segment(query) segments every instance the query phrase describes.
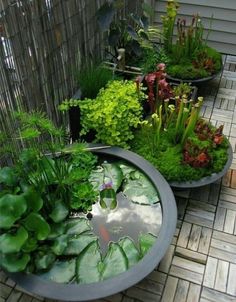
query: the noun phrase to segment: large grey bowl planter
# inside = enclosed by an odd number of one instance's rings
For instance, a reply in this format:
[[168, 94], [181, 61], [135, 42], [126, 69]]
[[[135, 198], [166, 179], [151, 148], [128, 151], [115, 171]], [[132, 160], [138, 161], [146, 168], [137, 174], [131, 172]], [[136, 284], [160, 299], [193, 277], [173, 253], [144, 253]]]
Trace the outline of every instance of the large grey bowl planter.
[[169, 182], [169, 184], [172, 188], [177, 189], [187, 189], [199, 187], [207, 185], [212, 183], [224, 176], [229, 169], [231, 165], [233, 158], [233, 152], [232, 147], [230, 144], [227, 151], [228, 153], [228, 159], [224, 167], [220, 172], [212, 174], [212, 175], [204, 177], [199, 180], [187, 181], [179, 182], [175, 181]]
[[53, 299], [67, 301], [88, 301], [108, 296], [124, 290], [137, 283], [140, 281], [153, 271], [165, 254], [170, 244], [175, 231], [177, 219], [177, 210], [174, 196], [170, 187], [162, 176], [150, 163], [134, 153], [117, 147], [109, 147], [99, 150], [94, 148], [93, 152], [103, 156], [111, 156], [119, 159], [123, 159], [132, 164], [145, 173], [150, 179], [159, 192], [162, 210], [162, 222], [159, 234], [156, 242], [146, 255], [134, 266], [125, 272], [113, 278], [100, 282], [88, 284], [61, 284], [45, 280], [35, 275], [21, 273], [9, 274], [10, 277], [19, 285], [28, 291], [41, 296]]

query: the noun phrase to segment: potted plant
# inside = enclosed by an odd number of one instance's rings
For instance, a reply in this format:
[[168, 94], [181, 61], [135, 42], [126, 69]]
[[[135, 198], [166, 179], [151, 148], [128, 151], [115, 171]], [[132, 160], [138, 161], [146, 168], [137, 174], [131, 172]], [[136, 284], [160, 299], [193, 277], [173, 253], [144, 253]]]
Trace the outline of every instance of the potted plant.
[[145, 77], [148, 85], [148, 102], [150, 106], [150, 113], [149, 117], [140, 122], [140, 128], [134, 133], [134, 138], [131, 143], [131, 150], [141, 155], [152, 163], [162, 174], [172, 187], [184, 188], [201, 186], [212, 182], [224, 175], [229, 168], [232, 161], [232, 149], [228, 140], [223, 134], [223, 125], [217, 128], [211, 125], [209, 121], [205, 120], [200, 117], [200, 111], [203, 101], [203, 97], [199, 97], [194, 101], [192, 98], [188, 99], [186, 94], [180, 95], [183, 85], [174, 89], [178, 93], [174, 97], [169, 83], [166, 82], [165, 64], [159, 64], [157, 72], [149, 74]]
[[127, 76], [133, 76], [141, 74], [143, 72], [142, 68], [145, 64], [145, 70], [150, 63], [146, 63], [146, 57], [152, 58], [153, 50], [156, 54], [159, 48], [157, 44], [153, 42], [160, 35], [160, 31], [156, 28], [150, 25], [149, 19], [153, 14], [152, 8], [146, 3], [142, 3], [142, 11], [140, 15], [136, 13], [130, 13], [124, 17], [120, 17], [122, 14], [122, 10], [125, 9], [124, 4], [118, 0], [113, 1], [105, 1], [103, 5], [99, 9], [96, 14], [99, 27], [104, 34], [107, 58], [105, 65], [115, 71]]
[[[165, 55], [163, 58], [162, 62], [166, 63], [168, 77], [171, 80], [190, 82], [197, 84], [214, 78], [222, 68], [222, 56], [217, 50], [212, 48], [207, 45], [207, 41], [209, 33], [204, 38], [204, 27], [199, 15], [194, 15], [189, 25], [185, 19], [178, 18], [176, 23], [179, 5], [177, 1], [168, 0], [167, 5], [167, 11], [165, 16], [162, 16], [163, 26], [163, 51]], [[177, 36], [175, 41], [174, 37], [174, 29], [177, 25]]]
[[62, 132], [41, 114], [35, 113], [28, 114], [21, 112], [16, 115], [18, 131], [10, 137], [5, 133], [5, 142], [12, 143], [16, 138], [23, 146], [22, 153], [11, 151], [11, 166], [5, 166], [0, 169], [0, 266], [20, 285], [29, 291], [45, 297], [70, 301], [84, 301], [99, 298], [116, 293], [138, 282], [155, 268], [167, 249], [175, 230], [176, 219], [176, 209], [173, 194], [165, 180], [148, 162], [131, 152], [118, 148], [96, 145], [86, 147], [80, 144], [65, 146]]

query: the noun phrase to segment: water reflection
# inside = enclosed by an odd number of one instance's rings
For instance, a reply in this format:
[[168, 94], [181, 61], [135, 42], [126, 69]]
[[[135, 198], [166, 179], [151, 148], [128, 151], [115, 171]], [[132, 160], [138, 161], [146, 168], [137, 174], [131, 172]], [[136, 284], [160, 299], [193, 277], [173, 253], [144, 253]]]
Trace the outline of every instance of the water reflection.
[[153, 206], [136, 204], [128, 200], [123, 193], [117, 193], [117, 207], [113, 210], [102, 209], [98, 203], [94, 204], [92, 209], [92, 213], [93, 217], [91, 221], [95, 234], [99, 237], [100, 244], [102, 252], [105, 253], [107, 249], [107, 244], [111, 241], [117, 241], [121, 238], [125, 236], [129, 236], [133, 239], [135, 243], [138, 243], [138, 238], [139, 234], [144, 233], [151, 233], [158, 236], [162, 221], [162, 211], [160, 203], [154, 204]]

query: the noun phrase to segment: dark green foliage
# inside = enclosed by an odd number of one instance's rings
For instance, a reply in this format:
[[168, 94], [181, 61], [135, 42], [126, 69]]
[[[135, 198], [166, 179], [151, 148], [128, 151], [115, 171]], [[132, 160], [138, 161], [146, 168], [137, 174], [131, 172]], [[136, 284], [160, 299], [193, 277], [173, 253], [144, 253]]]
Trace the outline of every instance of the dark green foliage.
[[78, 85], [82, 92], [82, 96], [88, 98], [92, 99], [96, 98], [97, 95], [100, 89], [105, 86], [109, 81], [113, 79], [113, 72], [110, 70], [105, 68], [100, 65], [97, 65], [92, 63], [87, 66], [82, 67], [82, 68], [78, 74]]

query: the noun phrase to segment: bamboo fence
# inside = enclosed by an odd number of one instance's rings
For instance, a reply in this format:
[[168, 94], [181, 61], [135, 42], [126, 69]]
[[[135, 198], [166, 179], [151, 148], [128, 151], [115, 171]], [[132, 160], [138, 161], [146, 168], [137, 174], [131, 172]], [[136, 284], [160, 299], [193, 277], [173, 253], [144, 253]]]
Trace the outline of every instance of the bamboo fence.
[[[40, 110], [46, 113], [56, 124], [61, 125], [63, 120], [57, 108], [60, 102], [71, 97], [78, 87], [76, 75], [81, 65], [95, 58], [103, 58], [103, 37], [97, 23], [95, 15], [96, 11], [105, 0], [0, 0], [0, 131], [10, 127], [15, 123], [10, 111], [22, 109], [27, 111]], [[136, 11], [142, 1], [125, 0], [125, 9], [121, 14]]]

